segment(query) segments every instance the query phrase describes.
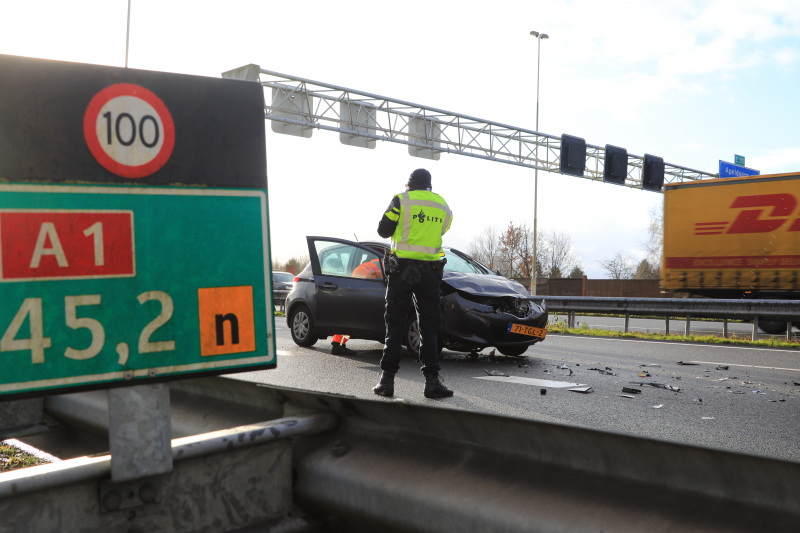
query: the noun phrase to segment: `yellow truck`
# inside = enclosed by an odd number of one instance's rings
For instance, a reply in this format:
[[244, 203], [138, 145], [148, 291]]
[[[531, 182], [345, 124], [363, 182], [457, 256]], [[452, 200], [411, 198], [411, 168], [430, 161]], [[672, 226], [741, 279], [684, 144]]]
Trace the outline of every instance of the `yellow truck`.
[[[800, 299], [800, 173], [779, 174], [708, 180], [669, 184], [664, 187], [664, 230], [661, 289], [686, 292], [714, 298]], [[782, 333], [787, 325], [759, 320], [759, 326], [769, 333]]]

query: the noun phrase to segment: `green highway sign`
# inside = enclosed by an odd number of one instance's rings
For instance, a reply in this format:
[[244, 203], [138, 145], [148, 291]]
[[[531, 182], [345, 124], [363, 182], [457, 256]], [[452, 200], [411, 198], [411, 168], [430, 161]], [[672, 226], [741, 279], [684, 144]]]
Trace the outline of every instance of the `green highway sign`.
[[734, 160], [735, 165], [741, 166], [745, 166], [745, 156], [735, 155], [735, 162]]
[[0, 56], [0, 239], [0, 358], [6, 370], [0, 374], [0, 399], [20, 397], [275, 367], [276, 363], [271, 281], [262, 89], [254, 83]]

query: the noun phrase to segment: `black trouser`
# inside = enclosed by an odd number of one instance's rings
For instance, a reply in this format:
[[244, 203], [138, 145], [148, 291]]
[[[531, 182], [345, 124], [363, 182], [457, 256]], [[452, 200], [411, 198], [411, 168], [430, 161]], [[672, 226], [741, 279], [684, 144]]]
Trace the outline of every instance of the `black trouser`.
[[[423, 373], [440, 371], [437, 341], [437, 336], [440, 323], [440, 263], [401, 260], [401, 273], [389, 274], [386, 295], [386, 309], [385, 313], [386, 333], [385, 345], [380, 365], [383, 371], [398, 372], [402, 353], [402, 343], [409, 312], [413, 304], [412, 293], [416, 299], [416, 308], [421, 338], [420, 357]], [[410, 277], [402, 275], [405, 268], [418, 269], [419, 275], [417, 282], [410, 283], [406, 280]]]

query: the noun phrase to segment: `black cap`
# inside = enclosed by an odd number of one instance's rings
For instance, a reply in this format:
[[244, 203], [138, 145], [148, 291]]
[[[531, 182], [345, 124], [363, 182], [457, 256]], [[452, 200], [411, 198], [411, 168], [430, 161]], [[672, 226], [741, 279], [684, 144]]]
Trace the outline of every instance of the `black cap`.
[[407, 183], [409, 189], [427, 189], [431, 188], [431, 174], [427, 170], [423, 169], [417, 169], [412, 172], [409, 179]]

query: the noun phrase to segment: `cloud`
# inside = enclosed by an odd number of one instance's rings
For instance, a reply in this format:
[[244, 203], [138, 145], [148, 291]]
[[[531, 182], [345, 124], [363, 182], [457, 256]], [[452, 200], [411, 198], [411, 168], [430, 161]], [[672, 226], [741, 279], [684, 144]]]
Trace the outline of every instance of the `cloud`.
[[785, 47], [774, 53], [773, 57], [776, 62], [781, 65], [788, 65], [795, 62], [798, 58], [798, 53], [796, 49]]
[[767, 153], [748, 159], [747, 164], [748, 167], [755, 168], [765, 174], [770, 173], [791, 172], [800, 170], [800, 146], [768, 151]]

